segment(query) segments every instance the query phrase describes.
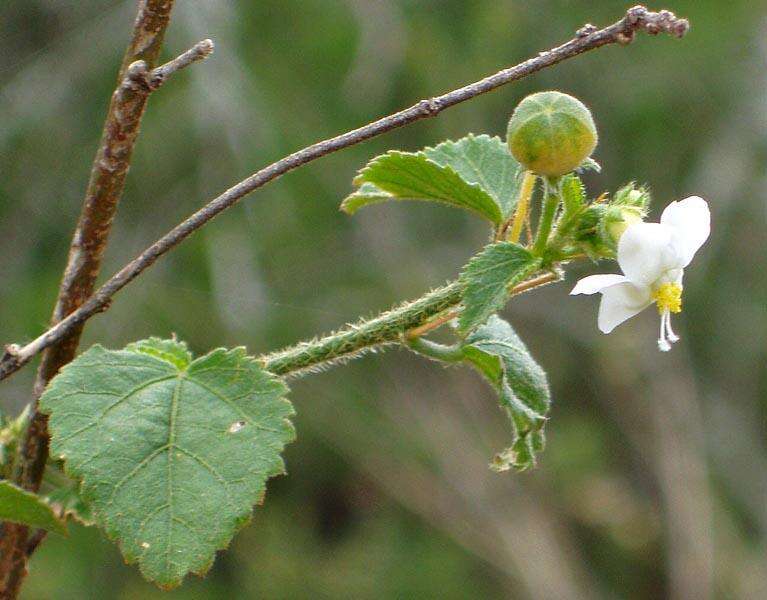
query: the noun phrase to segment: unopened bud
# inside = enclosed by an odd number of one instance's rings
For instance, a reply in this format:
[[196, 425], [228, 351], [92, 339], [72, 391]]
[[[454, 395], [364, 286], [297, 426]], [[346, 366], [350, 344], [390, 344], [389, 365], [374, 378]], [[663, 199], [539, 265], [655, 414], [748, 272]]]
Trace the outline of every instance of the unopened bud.
[[526, 169], [542, 175], [556, 177], [564, 175], [574, 170], [590, 156], [597, 144], [597, 132], [591, 113], [584, 104], [572, 96], [556, 91], [536, 93], [525, 98], [516, 108], [509, 122], [507, 134], [507, 143], [512, 154]]
[[638, 208], [643, 217], [650, 203], [650, 192], [644, 187], [636, 187], [635, 182], [630, 183], [619, 189], [614, 196], [610, 203], [613, 206], [625, 206]]
[[641, 222], [643, 218], [642, 211], [637, 208], [625, 206], [627, 207], [613, 207], [608, 210], [603, 218], [603, 230], [605, 234], [605, 241], [611, 246], [616, 247], [622, 235], [630, 225]]

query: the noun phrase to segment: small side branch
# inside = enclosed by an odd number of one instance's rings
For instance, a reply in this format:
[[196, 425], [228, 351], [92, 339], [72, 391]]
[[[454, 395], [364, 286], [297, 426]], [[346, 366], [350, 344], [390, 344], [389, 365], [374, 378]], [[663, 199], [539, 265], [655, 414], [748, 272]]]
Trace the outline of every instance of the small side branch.
[[409, 330], [419, 326], [445, 311], [459, 304], [462, 297], [462, 286], [456, 281], [435, 290], [412, 302], [405, 303], [369, 320], [363, 320], [322, 338], [303, 343], [269, 354], [259, 357], [265, 369], [277, 375], [294, 375], [318, 369], [331, 364], [345, 361], [360, 355], [366, 351], [392, 344], [399, 343]]
[[257, 172], [226, 191], [160, 238], [110, 279], [86, 302], [76, 311], [31, 342], [19, 348], [13, 353], [6, 352], [0, 359], [0, 379], [4, 379], [19, 369], [38, 353], [67, 336], [93, 315], [104, 310], [114, 295], [153, 264], [159, 258], [212, 219], [248, 194], [297, 167], [327, 155], [424, 118], [434, 117], [447, 108], [493, 90], [585, 52], [610, 44], [627, 44], [640, 30], [654, 35], [664, 31], [679, 38], [689, 29], [689, 23], [668, 11], [652, 12], [641, 6], [633, 7], [616, 23], [599, 30], [590, 25], [580, 28], [574, 38], [564, 44], [510, 68], [440, 96], [421, 101], [406, 109], [330, 139], [318, 142], [283, 158]]
[[187, 67], [196, 62], [203, 60], [212, 54], [214, 50], [214, 42], [208, 38], [199, 42], [185, 52], [174, 59], [154, 69], [148, 74], [147, 81], [147, 85], [152, 91], [158, 88], [174, 73]]

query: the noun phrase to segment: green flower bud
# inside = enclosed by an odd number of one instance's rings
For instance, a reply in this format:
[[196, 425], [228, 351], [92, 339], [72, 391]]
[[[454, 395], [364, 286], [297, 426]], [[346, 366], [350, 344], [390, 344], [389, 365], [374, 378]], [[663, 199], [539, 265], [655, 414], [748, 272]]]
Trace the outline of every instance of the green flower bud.
[[646, 212], [650, 202], [650, 193], [645, 187], [637, 187], [633, 181], [616, 191], [613, 200], [609, 203], [613, 206], [628, 206], [635, 207], [640, 210], [642, 216], [646, 216]]
[[630, 225], [642, 221], [646, 215], [650, 200], [649, 191], [643, 187], [636, 187], [635, 182], [630, 182], [616, 192], [609, 204], [607, 210], [601, 219], [599, 229], [602, 241], [610, 247], [616, 249], [621, 236]]
[[534, 93], [522, 100], [515, 110], [509, 122], [507, 134], [507, 144], [513, 156], [527, 169], [541, 175], [550, 176], [561, 176], [574, 170], [590, 156], [597, 144], [597, 132], [591, 113], [584, 104], [572, 96], [556, 91]]
[[603, 237], [609, 245], [616, 248], [621, 236], [630, 225], [641, 222], [643, 218], [643, 214], [642, 210], [636, 207], [624, 206], [626, 207], [611, 207], [606, 213], [602, 221], [602, 225], [604, 233]]

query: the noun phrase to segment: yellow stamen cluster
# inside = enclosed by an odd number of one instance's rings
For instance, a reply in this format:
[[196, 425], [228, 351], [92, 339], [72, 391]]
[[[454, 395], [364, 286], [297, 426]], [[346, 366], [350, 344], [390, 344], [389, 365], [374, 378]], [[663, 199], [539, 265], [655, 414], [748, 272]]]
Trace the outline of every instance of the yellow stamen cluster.
[[662, 314], [667, 310], [672, 313], [680, 313], [682, 309], [681, 295], [682, 297], [682, 286], [677, 283], [664, 283], [653, 292], [652, 297], [656, 303], [658, 311]]

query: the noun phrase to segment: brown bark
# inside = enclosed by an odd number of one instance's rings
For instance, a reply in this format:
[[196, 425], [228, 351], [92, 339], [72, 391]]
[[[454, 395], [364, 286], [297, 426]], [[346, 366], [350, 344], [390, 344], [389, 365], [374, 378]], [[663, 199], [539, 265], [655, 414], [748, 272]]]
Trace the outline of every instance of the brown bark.
[[[174, 0], [141, 0], [131, 40], [125, 54], [118, 78], [118, 85], [112, 97], [98, 150], [93, 165], [80, 218], [72, 240], [68, 259], [51, 321], [54, 326], [83, 304], [93, 292], [118, 202], [122, 194], [131, 156], [148, 96], [132, 79], [136, 60], [142, 60], [151, 65], [157, 62]], [[29, 529], [25, 526], [6, 522], [3, 526], [3, 536], [0, 542], [0, 599], [16, 598], [27, 570]], [[26, 489], [38, 491], [48, 456], [47, 417], [35, 411], [20, 450], [19, 471], [15, 480]], [[62, 366], [72, 360], [77, 348], [84, 323], [80, 323], [44, 352], [34, 385], [33, 396], [34, 405], [48, 382]]]

